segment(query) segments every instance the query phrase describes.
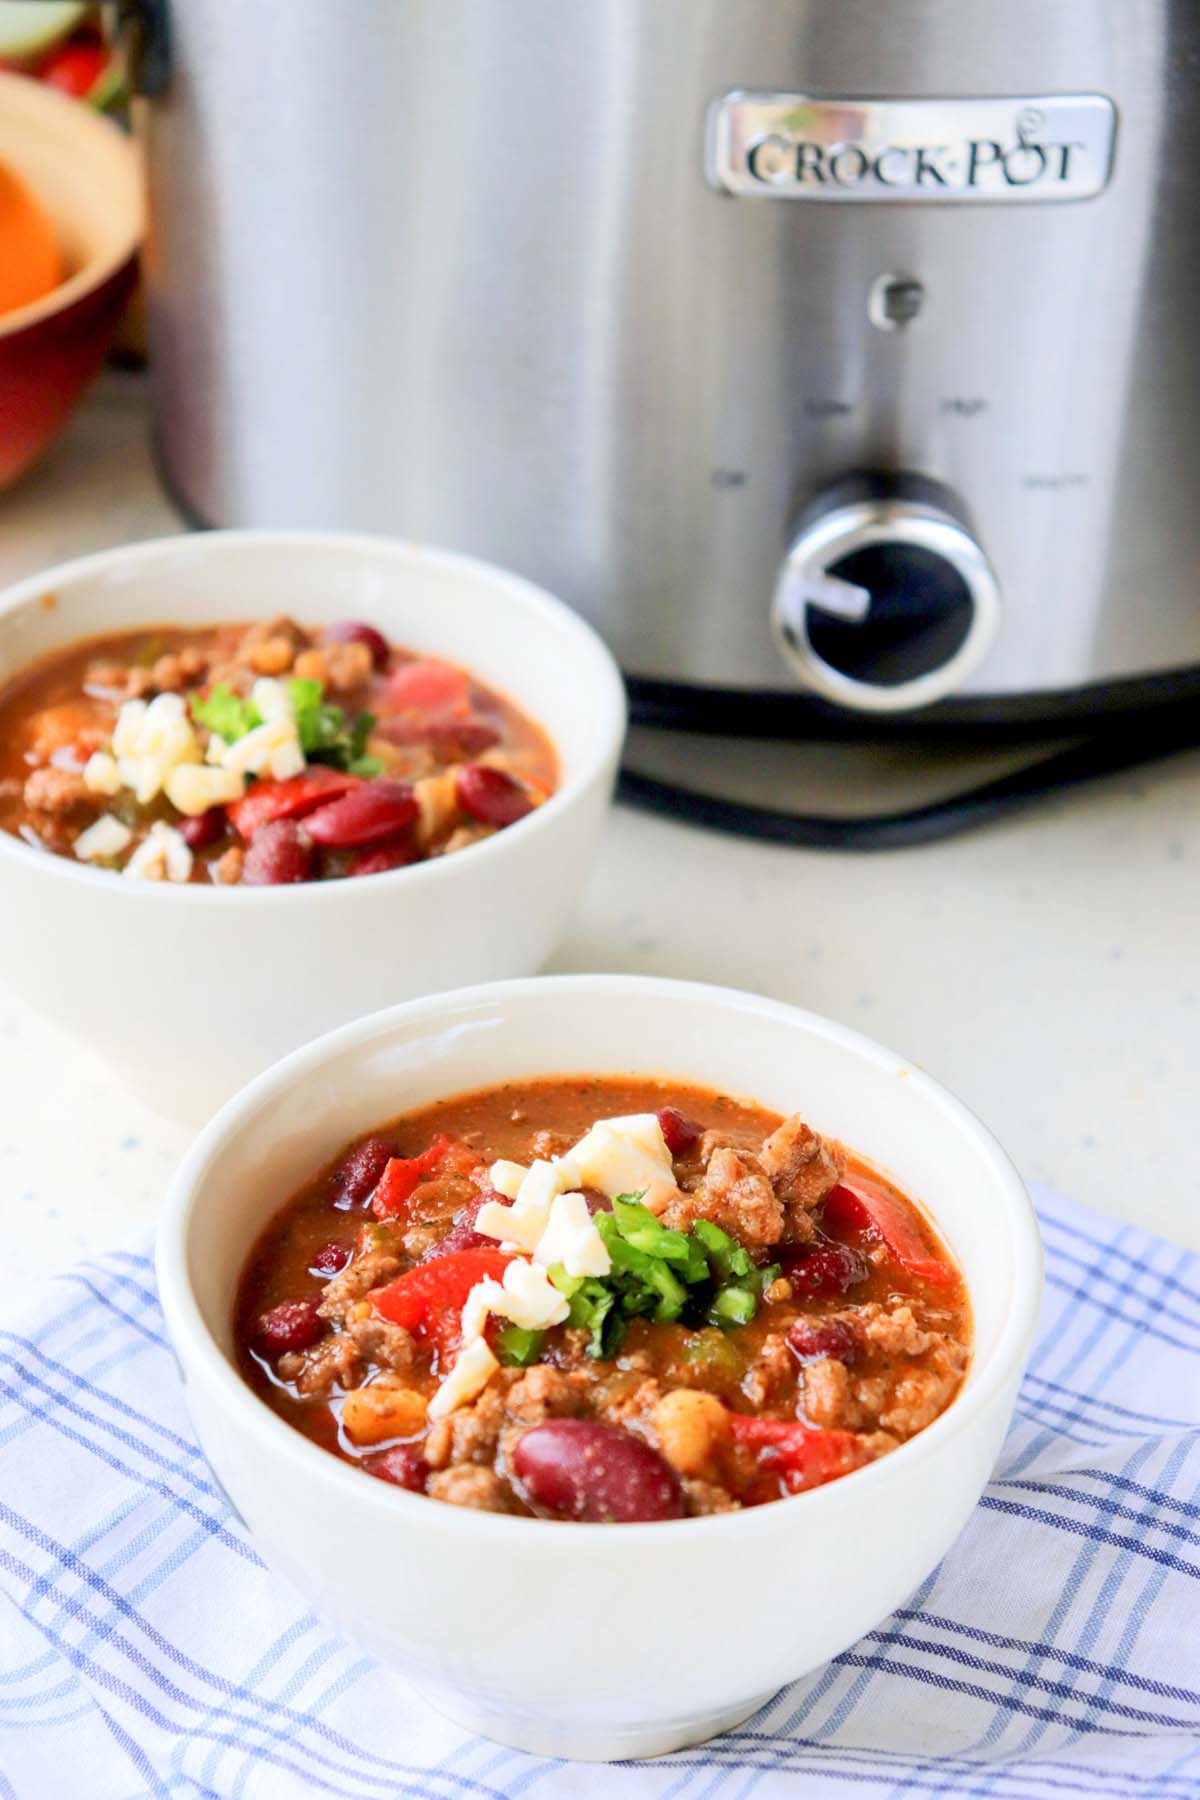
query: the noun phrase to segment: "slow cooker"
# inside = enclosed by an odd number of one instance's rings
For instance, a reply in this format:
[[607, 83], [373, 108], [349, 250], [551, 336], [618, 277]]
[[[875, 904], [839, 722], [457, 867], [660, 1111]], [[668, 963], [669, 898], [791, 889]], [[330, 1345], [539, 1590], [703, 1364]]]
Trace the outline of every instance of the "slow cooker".
[[1197, 328], [1200, 6], [1186, 0], [757, 0], [290, 0], [286, 8], [156, 0], [142, 57], [153, 226], [148, 278], [160, 452], [168, 482], [193, 518], [216, 525], [354, 526], [456, 546], [520, 570], [577, 605], [617, 651], [642, 717], [741, 730], [1067, 729], [1200, 693], [1200, 332]]

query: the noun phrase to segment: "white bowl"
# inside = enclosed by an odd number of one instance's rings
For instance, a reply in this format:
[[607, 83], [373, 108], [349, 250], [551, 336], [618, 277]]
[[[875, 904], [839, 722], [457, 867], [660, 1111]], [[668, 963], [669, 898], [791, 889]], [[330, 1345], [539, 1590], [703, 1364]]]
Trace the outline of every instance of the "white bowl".
[[305, 624], [364, 617], [395, 643], [455, 660], [512, 699], [547, 731], [561, 758], [560, 791], [523, 821], [464, 851], [394, 872], [357, 879], [271, 888], [180, 886], [132, 880], [36, 850], [0, 831], [0, 933], [10, 948], [4, 971], [14, 988], [68, 1031], [88, 1041], [150, 1105], [197, 1123], [269, 1062], [320, 1032], [392, 1002], [470, 982], [530, 974], [550, 955], [573, 910], [604, 824], [625, 724], [624, 690], [613, 660], [595, 633], [565, 606], [523, 580], [476, 560], [377, 538], [303, 533], [213, 532], [120, 548], [65, 564], [0, 593], [0, 685], [36, 656], [89, 635], [135, 626], [199, 624], [291, 614]]
[[[966, 1108], [907, 1062], [841, 1026], [778, 1003], [717, 988], [624, 976], [568, 976], [495, 985], [405, 1005], [348, 1027], [291, 1056], [232, 1101], [199, 1137], [178, 1172], [159, 1228], [158, 1286], [200, 1442], [264, 1556], [334, 1623], [405, 1674], [433, 1705], [466, 1727], [533, 1753], [588, 1759], [648, 1756], [700, 1741], [744, 1719], [778, 1688], [844, 1649], [908, 1597], [951, 1545], [975, 1505], [1002, 1443], [1033, 1330], [1041, 1285], [1040, 1239], [1029, 1198], [1005, 1154]], [[232, 1362], [231, 1307], [243, 1258], [266, 1219], [349, 1138], [401, 1111], [487, 1083], [562, 1072], [673, 1075], [794, 1111], [870, 1158], [926, 1206], [964, 1270], [974, 1310], [975, 1354], [962, 1392], [934, 1424], [889, 1456], [824, 1488], [739, 1513], [636, 1526], [565, 1523], [468, 1511], [374, 1482], [314, 1445], [271, 1412], [240, 1378]]]

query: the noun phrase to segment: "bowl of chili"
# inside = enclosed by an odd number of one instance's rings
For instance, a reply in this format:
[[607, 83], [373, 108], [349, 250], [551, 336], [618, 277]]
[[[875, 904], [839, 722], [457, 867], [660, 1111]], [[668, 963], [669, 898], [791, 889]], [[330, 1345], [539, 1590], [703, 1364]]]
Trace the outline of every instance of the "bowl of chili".
[[[775, 1691], [871, 1631], [921, 1583], [966, 1523], [999, 1453], [1032, 1335], [1041, 1285], [1040, 1241], [1031, 1202], [1004, 1152], [958, 1101], [908, 1062], [835, 1023], [753, 995], [633, 976], [567, 976], [503, 983], [409, 1003], [331, 1034], [262, 1075], [206, 1128], [180, 1168], [159, 1230], [159, 1288], [201, 1443], [265, 1558], [324, 1614], [466, 1727], [535, 1753], [594, 1760], [655, 1755], [733, 1728]], [[522, 1213], [521, 1185], [541, 1163], [575, 1184], [553, 1255]], [[681, 1394], [723, 1422], [734, 1443], [706, 1470], [678, 1435]], [[853, 1337], [860, 1349], [854, 1414], [821, 1413]], [[610, 1255], [607, 1273], [569, 1277], [589, 1216]], [[780, 1386], [759, 1378], [783, 1355]], [[662, 1156], [664, 1184], [638, 1155]], [[693, 1349], [707, 1360], [677, 1376]]]
[[253, 1074], [318, 1032], [389, 1003], [465, 982], [532, 973], [556, 945], [589, 869], [609, 805], [626, 712], [619, 673], [597, 635], [568, 608], [523, 580], [472, 559], [376, 538], [310, 533], [215, 532], [122, 547], [51, 569], [0, 594], [0, 926], [22, 953], [9, 959], [10, 982], [37, 1008], [98, 1051], [150, 1105], [197, 1122]]

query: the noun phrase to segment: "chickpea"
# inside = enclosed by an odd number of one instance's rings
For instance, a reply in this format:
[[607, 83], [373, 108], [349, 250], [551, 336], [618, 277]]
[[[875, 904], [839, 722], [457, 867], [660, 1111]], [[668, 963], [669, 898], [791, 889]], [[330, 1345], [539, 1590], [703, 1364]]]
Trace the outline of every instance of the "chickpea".
[[293, 645], [286, 636], [272, 636], [261, 643], [249, 645], [245, 652], [245, 659], [257, 674], [267, 676], [279, 676], [291, 668], [294, 654]]
[[427, 1403], [425, 1397], [414, 1389], [397, 1384], [377, 1380], [365, 1386], [352, 1389], [345, 1394], [342, 1406], [342, 1423], [349, 1438], [357, 1445], [375, 1444], [390, 1438], [409, 1437], [421, 1430], [426, 1420]]
[[227, 849], [216, 862], [212, 869], [213, 880], [222, 885], [234, 885], [241, 881], [245, 858], [245, 852], [241, 846], [235, 845]]
[[414, 783], [413, 793], [420, 809], [416, 827], [417, 841], [424, 847], [446, 831], [458, 814], [456, 791], [456, 770], [450, 769], [439, 774], [423, 778]]
[[158, 657], [154, 663], [151, 672], [153, 683], [156, 689], [162, 692], [180, 692], [186, 684], [187, 676], [181, 655], [168, 652]]
[[654, 1408], [652, 1423], [663, 1454], [682, 1476], [714, 1479], [719, 1472], [715, 1466], [720, 1453], [729, 1440], [729, 1415], [720, 1401], [713, 1394], [691, 1389], [679, 1389], [667, 1393]]
[[348, 691], [365, 683], [371, 675], [374, 667], [371, 651], [365, 644], [359, 642], [337, 643], [326, 644], [323, 652], [331, 688], [336, 691]]
[[293, 668], [293, 675], [299, 679], [318, 680], [324, 687], [329, 682], [329, 669], [324, 655], [321, 650], [313, 648], [301, 651], [296, 657]]

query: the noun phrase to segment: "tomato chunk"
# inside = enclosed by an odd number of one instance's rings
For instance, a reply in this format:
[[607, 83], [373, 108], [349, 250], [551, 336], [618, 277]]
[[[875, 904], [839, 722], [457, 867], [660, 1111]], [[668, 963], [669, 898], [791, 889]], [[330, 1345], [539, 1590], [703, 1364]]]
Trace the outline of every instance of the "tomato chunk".
[[885, 1189], [857, 1175], [853, 1189], [843, 1183], [836, 1187], [824, 1203], [822, 1222], [826, 1228], [856, 1228], [881, 1241], [896, 1260], [907, 1272], [932, 1285], [947, 1288], [960, 1284], [959, 1272], [932, 1252], [902, 1204]]
[[372, 1197], [371, 1206], [377, 1218], [392, 1221], [403, 1214], [407, 1200], [423, 1182], [455, 1175], [469, 1177], [482, 1173], [484, 1165], [477, 1153], [467, 1144], [439, 1133], [425, 1150], [415, 1157], [389, 1159]]
[[278, 819], [299, 816], [321, 804], [362, 785], [362, 778], [316, 763], [290, 779], [282, 781], [256, 781], [242, 799], [233, 802], [227, 809], [229, 818], [240, 835], [248, 840], [264, 825]]
[[496, 1248], [464, 1249], [420, 1264], [369, 1295], [373, 1310], [391, 1323], [401, 1325], [431, 1345], [443, 1372], [452, 1360], [460, 1338], [460, 1313], [470, 1291], [477, 1283], [489, 1277], [499, 1282], [513, 1256]]
[[[775, 1421], [735, 1413], [730, 1416], [734, 1440], [753, 1452], [758, 1469], [765, 1477], [777, 1479], [787, 1493], [794, 1494], [824, 1484], [864, 1465], [871, 1457], [858, 1435], [844, 1430], [812, 1428], [799, 1421]], [[753, 1498], [769, 1499], [775, 1497], [769, 1491]]]
[[465, 672], [445, 662], [429, 659], [406, 663], [393, 670], [381, 685], [376, 696], [376, 709], [381, 712], [417, 711], [439, 715], [468, 713], [471, 709], [469, 680]]

